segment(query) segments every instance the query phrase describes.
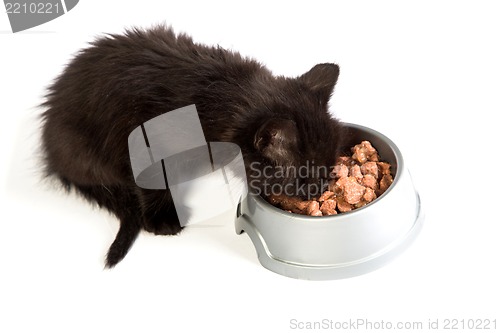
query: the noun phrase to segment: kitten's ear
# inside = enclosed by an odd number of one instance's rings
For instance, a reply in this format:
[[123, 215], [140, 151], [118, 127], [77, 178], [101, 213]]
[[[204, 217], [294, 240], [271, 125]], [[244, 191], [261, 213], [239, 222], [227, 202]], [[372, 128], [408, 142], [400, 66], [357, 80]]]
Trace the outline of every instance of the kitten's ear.
[[262, 124], [255, 134], [254, 141], [254, 146], [261, 154], [277, 164], [282, 165], [289, 163], [291, 158], [293, 157], [297, 142], [297, 127], [293, 121], [285, 119], [269, 119]]
[[328, 101], [333, 91], [334, 87], [337, 82], [340, 70], [338, 65], [331, 63], [323, 63], [315, 66], [309, 71], [301, 76], [299, 79], [303, 81], [307, 86], [323, 100]]

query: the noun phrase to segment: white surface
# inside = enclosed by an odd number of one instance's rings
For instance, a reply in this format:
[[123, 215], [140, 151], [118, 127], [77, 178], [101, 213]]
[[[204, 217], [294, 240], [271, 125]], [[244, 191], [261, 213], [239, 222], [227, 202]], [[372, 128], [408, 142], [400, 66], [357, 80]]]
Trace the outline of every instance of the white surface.
[[[374, 322], [422, 321], [425, 330], [430, 319], [442, 325], [446, 319], [496, 319], [499, 328], [499, 250], [500, 220], [498, 216], [498, 116], [500, 109], [500, 35], [499, 4], [494, 1], [342, 2], [325, 1], [305, 2], [207, 2], [101, 1], [82, 1], [66, 15], [23, 33], [11, 34], [6, 14], [0, 12], [0, 102], [2, 155], [1, 172], [0, 281], [0, 332], [262, 332], [294, 332], [297, 321], [344, 321], [364, 319]], [[77, 50], [99, 32], [119, 32], [131, 25], [147, 26], [156, 22], [166, 22], [194, 36], [196, 41], [228, 47], [258, 59], [279, 75], [301, 75], [318, 62], [338, 62], [342, 70], [331, 108], [343, 120], [369, 126], [391, 137], [402, 150], [427, 210], [423, 231], [412, 247], [388, 266], [367, 275], [340, 281], [314, 282], [294, 280], [271, 273], [260, 266], [248, 236], [236, 236], [231, 225], [223, 227], [193, 227], [178, 237], [157, 237], [143, 232], [124, 261], [112, 270], [103, 270], [103, 257], [117, 230], [117, 221], [105, 212], [98, 211], [74, 196], [68, 196], [40, 182], [37, 158], [39, 104], [47, 86]]]

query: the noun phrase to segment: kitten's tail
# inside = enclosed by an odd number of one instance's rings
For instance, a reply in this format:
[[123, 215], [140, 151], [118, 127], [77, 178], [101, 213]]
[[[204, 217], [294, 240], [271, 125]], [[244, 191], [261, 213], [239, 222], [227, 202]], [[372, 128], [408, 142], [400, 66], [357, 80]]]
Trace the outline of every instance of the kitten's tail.
[[121, 220], [120, 228], [115, 239], [111, 245], [108, 251], [106, 258], [106, 268], [112, 268], [122, 260], [128, 252], [131, 247], [136, 239], [141, 229], [138, 221], [130, 220]]

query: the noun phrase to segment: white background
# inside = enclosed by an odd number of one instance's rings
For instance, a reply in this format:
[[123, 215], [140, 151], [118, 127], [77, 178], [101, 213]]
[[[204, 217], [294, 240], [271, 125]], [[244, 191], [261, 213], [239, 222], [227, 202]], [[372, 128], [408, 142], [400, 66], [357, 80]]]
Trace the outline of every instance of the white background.
[[[69, 14], [23, 33], [11, 34], [7, 15], [0, 12], [0, 139], [2, 149], [0, 205], [0, 332], [291, 332], [290, 319], [301, 321], [365, 319], [376, 321], [422, 321], [427, 328], [428, 319], [496, 319], [500, 327], [499, 307], [499, 167], [500, 55], [500, 5], [495, 1], [344, 1], [275, 2], [165, 1], [81, 1]], [[260, 267], [248, 235], [236, 236], [233, 226], [189, 228], [180, 237], [163, 237], [142, 233], [124, 261], [112, 270], [103, 270], [104, 255], [118, 228], [117, 219], [74, 196], [67, 195], [40, 181], [38, 117], [44, 90], [77, 50], [101, 32], [119, 33], [133, 25], [146, 27], [163, 21], [193, 36], [196, 41], [224, 46], [260, 60], [277, 75], [298, 76], [319, 62], [338, 62], [342, 72], [330, 108], [342, 120], [367, 125], [387, 135], [400, 146], [425, 205], [426, 219], [423, 231], [410, 248], [390, 264], [374, 272], [346, 280], [314, 282], [289, 279]]]

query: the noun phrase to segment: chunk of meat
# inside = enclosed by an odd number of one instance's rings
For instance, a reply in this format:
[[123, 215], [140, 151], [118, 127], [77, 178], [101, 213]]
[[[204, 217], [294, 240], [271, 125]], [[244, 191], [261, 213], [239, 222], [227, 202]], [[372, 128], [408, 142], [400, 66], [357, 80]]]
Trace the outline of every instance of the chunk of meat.
[[337, 159], [336, 164], [337, 165], [338, 165], [342, 164], [348, 166], [352, 165], [354, 161], [353, 161], [351, 157], [347, 156], [341, 156]]
[[338, 178], [347, 177], [349, 174], [349, 169], [346, 165], [342, 164], [338, 165], [335, 165], [332, 170], [331, 175], [334, 178]]
[[383, 162], [377, 162], [377, 165], [379, 170], [382, 175], [388, 175], [392, 174], [390, 172], [391, 165], [389, 163]]
[[378, 185], [377, 180], [372, 174], [367, 174], [365, 175], [364, 175], [362, 180], [361, 183], [364, 186], [370, 188], [374, 190], [377, 189]]
[[376, 150], [371, 144], [369, 141], [362, 141], [360, 144], [356, 145], [352, 148], [353, 156], [352, 154], [352, 159], [359, 162], [360, 163], [365, 163], [368, 161], [372, 161], [376, 162], [379, 161], [378, 154]]
[[268, 196], [267, 200], [273, 205], [281, 208], [285, 210], [300, 214], [304, 214], [306, 210], [310, 203], [310, 201], [305, 201], [297, 197], [293, 197], [282, 194], [278, 195], [274, 195]]
[[312, 216], [323, 216], [323, 214], [320, 210], [316, 210], [312, 212], [310, 212], [312, 213], [308, 215]]
[[376, 194], [374, 190], [374, 189], [368, 187], [365, 192], [363, 196], [363, 200], [367, 202], [368, 203], [376, 199]]
[[355, 177], [357, 181], [360, 181], [363, 177], [363, 175], [361, 171], [360, 166], [356, 164], [356, 165], [351, 166], [349, 170], [349, 176]]
[[337, 211], [335, 210], [336, 206], [336, 200], [332, 199], [326, 199], [322, 204], [320, 209], [323, 214], [323, 216], [333, 215], [337, 214]]
[[345, 182], [343, 186], [344, 194], [344, 198], [347, 203], [351, 204], [355, 204], [359, 202], [363, 196], [366, 188], [358, 183], [355, 177], [347, 177]]
[[319, 203], [327, 200], [335, 196], [335, 193], [331, 191], [327, 190], [318, 198]]
[[365, 175], [369, 174], [373, 175], [378, 180], [379, 168], [376, 162], [368, 162], [363, 164], [362, 164], [360, 168], [362, 174]]
[[389, 174], [385, 174], [387, 175], [383, 175], [382, 179], [380, 180], [379, 189], [379, 195], [380, 195], [386, 191], [390, 186], [392, 184], [393, 180], [392, 176]]
[[341, 212], [347, 212], [352, 210], [352, 208], [351, 204], [347, 203], [343, 198], [338, 198], [337, 203], [337, 207], [340, 213]]
[[312, 215], [313, 212], [318, 211], [319, 211], [320, 207], [318, 202], [313, 200], [312, 202], [311, 200], [306, 208], [306, 211], [307, 215]]
[[346, 177], [341, 177], [335, 184], [338, 188], [342, 189], [343, 192], [344, 188], [345, 184], [349, 181], [349, 177], [345, 176]]

